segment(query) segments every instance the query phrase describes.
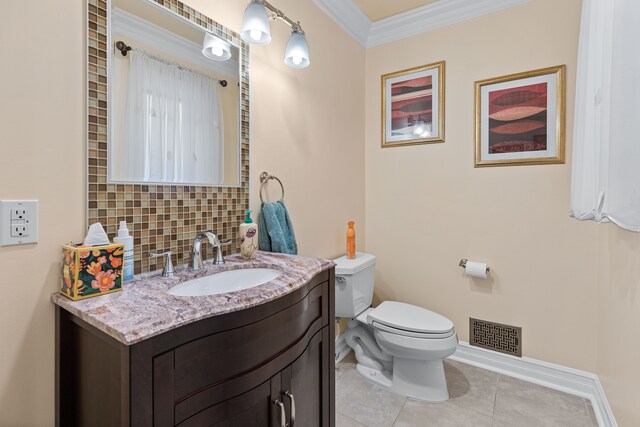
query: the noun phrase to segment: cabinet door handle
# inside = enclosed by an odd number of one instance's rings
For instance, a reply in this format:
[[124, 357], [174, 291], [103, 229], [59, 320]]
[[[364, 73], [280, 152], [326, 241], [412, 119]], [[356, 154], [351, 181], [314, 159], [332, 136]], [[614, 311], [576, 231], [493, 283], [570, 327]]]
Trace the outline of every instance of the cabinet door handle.
[[282, 427], [286, 427], [286, 418], [285, 407], [283, 403], [278, 400], [276, 400], [272, 402], [274, 405], [279, 406], [280, 410], [280, 426]]
[[291, 420], [290, 427], [294, 427], [295, 417], [296, 410], [295, 409], [295, 400], [293, 394], [288, 391], [285, 391], [285, 396], [289, 398], [291, 402], [291, 417], [290, 415]]

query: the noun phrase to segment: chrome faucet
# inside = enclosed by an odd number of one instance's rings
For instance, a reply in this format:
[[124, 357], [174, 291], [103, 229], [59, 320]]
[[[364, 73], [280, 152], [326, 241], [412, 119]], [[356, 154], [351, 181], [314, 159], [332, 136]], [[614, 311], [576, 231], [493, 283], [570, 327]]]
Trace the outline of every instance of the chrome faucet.
[[231, 243], [231, 239], [220, 241], [216, 235], [211, 231], [206, 231], [195, 236], [192, 252], [192, 264], [193, 270], [199, 270], [203, 268], [203, 263], [201, 247], [202, 240], [206, 238], [212, 246], [212, 248], [216, 248], [217, 250], [216, 256], [213, 262], [215, 264], [224, 264], [225, 262], [221, 247]]

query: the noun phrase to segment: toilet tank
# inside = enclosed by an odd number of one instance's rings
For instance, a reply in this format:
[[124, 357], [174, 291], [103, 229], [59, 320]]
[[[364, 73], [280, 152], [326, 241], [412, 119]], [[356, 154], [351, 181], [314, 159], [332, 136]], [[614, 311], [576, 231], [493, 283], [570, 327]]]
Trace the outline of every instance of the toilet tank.
[[374, 255], [357, 252], [355, 259], [347, 259], [346, 256], [333, 260], [336, 264], [335, 271], [335, 317], [354, 318], [372, 305], [374, 284], [375, 274], [375, 261], [376, 259]]

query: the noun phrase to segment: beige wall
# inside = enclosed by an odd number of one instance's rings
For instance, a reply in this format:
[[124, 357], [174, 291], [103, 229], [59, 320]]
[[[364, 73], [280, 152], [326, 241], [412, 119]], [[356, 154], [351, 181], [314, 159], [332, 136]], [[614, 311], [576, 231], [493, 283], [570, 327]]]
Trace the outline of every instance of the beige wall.
[[[300, 20], [306, 33], [311, 53], [311, 66], [303, 70], [292, 70], [283, 64], [284, 51], [289, 35], [288, 27], [282, 23], [271, 24], [272, 42], [268, 47], [253, 47], [251, 51], [251, 206], [256, 216], [259, 210], [259, 173], [266, 171], [279, 177], [284, 183], [287, 203], [295, 229], [301, 254], [333, 258], [344, 254], [347, 220], [356, 220], [357, 246], [364, 249], [364, 110], [364, 49], [345, 33], [310, 1], [279, 0], [277, 6], [296, 20]], [[219, 11], [228, 9], [227, 2], [220, 0], [189, 0], [190, 5], [219, 20], [223, 24], [238, 31], [241, 26], [244, 3], [221, 17]], [[272, 199], [278, 199], [280, 192], [277, 183], [270, 183], [267, 189]]]
[[[7, 2], [0, 17], [0, 46], [5, 57], [12, 61], [3, 65], [0, 82], [0, 139], [4, 151], [0, 156], [0, 198], [35, 198], [40, 200], [40, 244], [30, 246], [0, 248], [0, 269], [3, 273], [3, 296], [0, 300], [0, 339], [0, 426], [52, 426], [54, 410], [54, 310], [47, 297], [58, 287], [60, 244], [82, 239], [85, 219], [84, 52], [84, 14], [82, 1]], [[280, 0], [278, 6], [303, 23], [312, 49], [312, 68], [292, 71], [282, 63], [288, 34], [283, 24], [273, 24], [273, 42], [269, 46], [253, 48], [251, 59], [252, 85], [252, 206], [257, 210], [257, 176], [263, 169], [279, 176], [286, 185], [288, 202], [300, 244], [300, 253], [322, 257], [333, 257], [342, 254], [347, 219], [355, 219], [362, 227], [364, 215], [364, 158], [363, 153], [364, 51], [309, 1]], [[238, 31], [245, 3], [204, 0], [193, 0], [189, 4]], [[28, 34], [16, 43], [16, 34]], [[359, 245], [363, 245], [364, 232], [359, 234]]]
[[[436, 310], [452, 319], [462, 340], [468, 341], [468, 317], [474, 317], [523, 327], [523, 355], [591, 371], [596, 370], [596, 284], [595, 227], [568, 218], [575, 77], [581, 0], [538, 0], [530, 3], [425, 34], [368, 50], [366, 58], [366, 188], [367, 250], [378, 256], [376, 290], [378, 298], [410, 302]], [[556, 165], [473, 168], [474, 127], [474, 81], [561, 64], [567, 64], [567, 165]], [[446, 59], [446, 143], [380, 149], [380, 75]], [[473, 280], [463, 275], [458, 263], [461, 258], [488, 262], [492, 269], [490, 280]]]
[[[0, 361], [0, 426], [52, 426], [54, 407], [54, 309], [47, 296], [57, 288], [60, 271], [60, 244], [81, 239], [85, 220], [84, 132], [83, 61], [84, 32], [82, 26], [83, 10], [81, 1], [68, 1], [66, 5], [52, 1], [4, 3], [0, 20], [0, 45], [4, 59], [11, 58], [10, 63], [3, 61], [0, 83], [0, 140], [3, 151], [0, 156], [0, 198], [32, 198], [40, 200], [40, 244], [0, 248], [0, 270], [2, 274], [2, 297], [0, 301]], [[16, 40], [17, 33], [24, 35]]]
[[598, 328], [598, 364], [597, 371], [619, 425], [623, 427], [640, 425], [640, 408], [638, 404], [640, 395], [640, 234], [626, 231], [612, 224], [600, 226], [598, 230], [599, 242], [597, 252], [599, 257]]

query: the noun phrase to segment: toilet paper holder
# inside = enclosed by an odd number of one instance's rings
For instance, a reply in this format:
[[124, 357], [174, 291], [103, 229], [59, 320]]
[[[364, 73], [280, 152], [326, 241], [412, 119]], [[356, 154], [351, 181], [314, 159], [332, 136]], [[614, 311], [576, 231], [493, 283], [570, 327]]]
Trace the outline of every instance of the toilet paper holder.
[[[459, 266], [463, 268], [466, 268], [466, 265], [468, 261], [468, 259], [461, 259], [459, 263]], [[488, 274], [490, 272], [490, 268], [488, 265], [486, 268], [486, 273]]]

